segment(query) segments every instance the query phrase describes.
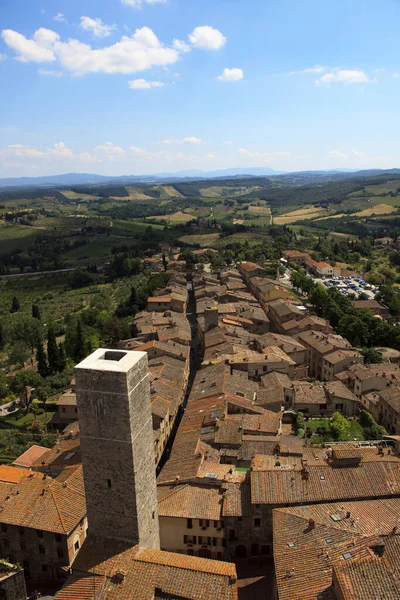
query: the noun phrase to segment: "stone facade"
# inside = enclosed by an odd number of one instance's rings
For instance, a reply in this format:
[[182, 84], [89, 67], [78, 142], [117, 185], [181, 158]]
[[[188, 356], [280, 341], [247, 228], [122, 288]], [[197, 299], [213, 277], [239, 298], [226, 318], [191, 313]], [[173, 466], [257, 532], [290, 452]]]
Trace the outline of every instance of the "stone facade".
[[160, 547], [154, 457], [154, 450], [147, 353], [143, 352], [131, 352], [99, 349], [79, 364], [76, 368], [76, 386], [88, 519], [90, 530], [93, 535], [123, 540], [151, 549]]
[[87, 520], [83, 519], [79, 525], [73, 530], [69, 536], [46, 531], [12, 525], [2, 524], [0, 534], [0, 550], [2, 558], [7, 559], [24, 567], [26, 579], [46, 581], [56, 580], [65, 578], [65, 567], [71, 564], [74, 559], [86, 536]]
[[3, 569], [0, 566], [0, 598], [4, 598], [6, 600], [26, 600], [27, 595], [23, 570], [16, 567], [15, 570], [8, 573], [3, 573]]

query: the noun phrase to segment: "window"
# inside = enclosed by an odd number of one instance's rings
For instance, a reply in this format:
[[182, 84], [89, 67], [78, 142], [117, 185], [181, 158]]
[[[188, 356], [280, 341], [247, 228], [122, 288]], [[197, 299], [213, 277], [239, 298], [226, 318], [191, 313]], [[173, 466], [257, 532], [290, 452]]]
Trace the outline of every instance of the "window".
[[58, 549], [57, 552], [58, 558], [64, 558], [64, 553], [62, 549]]
[[241, 522], [242, 520], [242, 516], [239, 516], [237, 520], [239, 521], [237, 522]]
[[184, 535], [184, 543], [187, 544], [196, 544], [197, 538], [196, 540], [196, 536], [190, 535]]
[[335, 407], [337, 411], [343, 411], [344, 406], [341, 402], [341, 404], [336, 404]]
[[74, 407], [74, 412], [77, 413], [77, 407]]
[[39, 545], [39, 554], [43, 554], [44, 556], [45, 552], [45, 547], [43, 545]]
[[107, 485], [110, 490], [112, 486], [111, 479], [107, 479]]
[[19, 534], [20, 536], [24, 536], [25, 534], [25, 529], [23, 527], [19, 527]]
[[62, 409], [62, 413], [66, 413], [66, 408], [64, 407], [62, 407], [61, 411]]
[[61, 542], [62, 540], [62, 535], [58, 533], [57, 534], [56, 532], [55, 537], [56, 542]]
[[43, 538], [43, 531], [39, 530], [37, 530], [36, 533], [37, 533], [37, 537], [39, 538]]
[[211, 545], [212, 538], [207, 536], [199, 536], [198, 541], [199, 539], [199, 544], [204, 545]]
[[20, 547], [21, 551], [25, 552], [26, 550], [26, 545], [25, 541], [21, 541], [20, 543]]
[[78, 551], [80, 546], [79, 544], [79, 540], [75, 542], [74, 547], [75, 551]]
[[3, 532], [7, 532], [7, 524], [2, 523], [1, 528]]
[[193, 527], [193, 523], [191, 518], [187, 518], [187, 527], [188, 529], [192, 529]]
[[5, 548], [9, 548], [10, 546], [10, 541], [7, 539], [3, 539], [3, 545]]
[[255, 518], [254, 521], [254, 526], [256, 527], [260, 527], [261, 525], [261, 519], [259, 518]]
[[193, 556], [194, 554], [194, 553], [193, 549], [188, 548], [190, 549], [187, 550], [187, 554], [190, 556]]
[[199, 526], [201, 527], [208, 528], [210, 524], [209, 520], [207, 519], [208, 520], [202, 519], [200, 519], [199, 522]]
[[44, 572], [48, 572], [49, 570], [49, 565], [42, 565], [42, 571]]

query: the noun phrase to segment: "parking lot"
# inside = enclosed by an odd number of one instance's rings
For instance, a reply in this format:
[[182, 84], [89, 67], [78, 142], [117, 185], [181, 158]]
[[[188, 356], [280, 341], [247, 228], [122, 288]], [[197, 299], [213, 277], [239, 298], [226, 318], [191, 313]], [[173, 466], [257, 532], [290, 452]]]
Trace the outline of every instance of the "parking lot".
[[336, 276], [329, 278], [312, 278], [317, 282], [329, 289], [330, 288], [335, 287], [345, 296], [352, 294], [354, 294], [358, 300], [362, 293], [368, 300], [374, 299], [379, 290], [378, 288], [367, 283], [366, 281], [359, 277], [343, 277]]

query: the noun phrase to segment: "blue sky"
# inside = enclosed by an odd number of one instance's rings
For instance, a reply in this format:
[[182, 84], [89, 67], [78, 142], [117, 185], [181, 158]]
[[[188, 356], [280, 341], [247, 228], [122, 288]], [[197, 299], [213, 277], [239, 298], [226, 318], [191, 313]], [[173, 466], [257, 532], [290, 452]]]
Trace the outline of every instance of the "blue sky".
[[196, 168], [210, 170], [232, 167], [268, 166], [280, 170], [400, 167], [400, 66], [400, 0], [205, 0], [1, 0], [0, 5], [0, 103], [0, 176], [42, 175], [76, 171], [111, 175], [152, 173]]

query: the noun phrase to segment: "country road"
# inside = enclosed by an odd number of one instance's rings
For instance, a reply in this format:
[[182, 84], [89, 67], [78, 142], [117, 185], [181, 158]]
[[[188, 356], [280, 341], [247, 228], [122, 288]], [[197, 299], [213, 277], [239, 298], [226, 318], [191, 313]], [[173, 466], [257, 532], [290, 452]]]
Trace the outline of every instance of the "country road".
[[70, 267], [72, 268], [67, 268], [63, 269], [47, 271], [37, 271], [26, 273], [21, 273], [4, 275], [0, 275], [0, 279], [11, 278], [23, 277], [39, 275], [44, 274], [51, 274], [79, 270], [83, 267]]

